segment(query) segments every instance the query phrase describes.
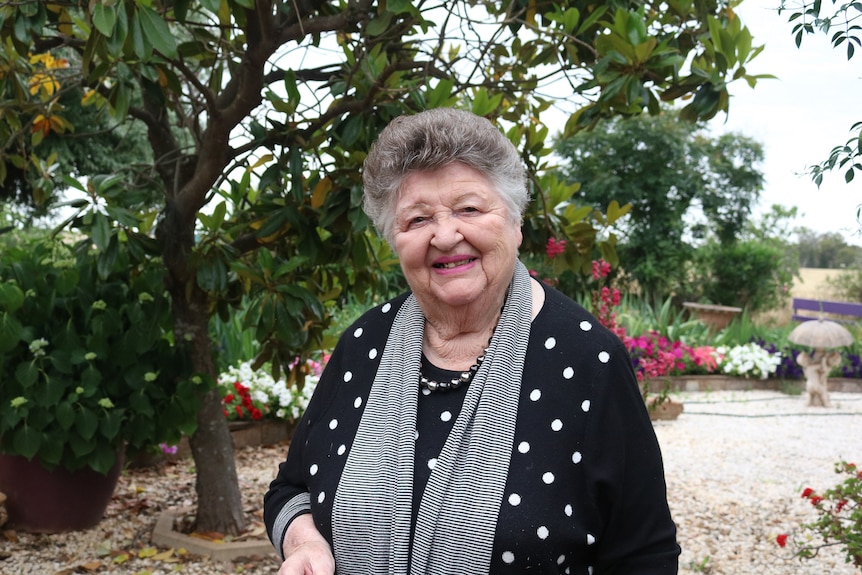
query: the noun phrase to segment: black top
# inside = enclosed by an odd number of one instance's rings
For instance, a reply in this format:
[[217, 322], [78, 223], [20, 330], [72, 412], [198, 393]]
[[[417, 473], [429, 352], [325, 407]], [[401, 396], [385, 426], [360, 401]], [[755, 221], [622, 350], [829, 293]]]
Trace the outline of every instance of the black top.
[[[531, 328], [525, 363], [509, 473], [497, 524], [491, 567], [493, 575], [533, 573], [550, 574], [629, 573], [665, 575], [677, 573], [679, 548], [669, 510], [659, 446], [624, 345], [581, 306], [554, 289], [545, 286], [546, 300]], [[326, 367], [279, 472], [264, 499], [267, 529], [278, 550], [284, 534], [272, 532], [276, 517], [293, 499], [292, 509], [302, 493], [310, 494], [312, 518], [323, 536], [332, 544], [331, 506], [391, 325], [405, 294], [364, 314], [342, 337]], [[421, 392], [418, 411], [414, 491], [414, 521], [420, 494], [462, 405], [465, 389], [445, 392]], [[450, 373], [422, 362], [425, 375], [438, 381]]]

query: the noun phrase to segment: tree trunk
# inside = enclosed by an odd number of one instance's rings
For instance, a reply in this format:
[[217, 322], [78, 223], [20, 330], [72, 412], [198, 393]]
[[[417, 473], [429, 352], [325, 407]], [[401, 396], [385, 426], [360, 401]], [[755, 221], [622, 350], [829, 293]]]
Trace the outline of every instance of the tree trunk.
[[[234, 535], [241, 533], [246, 524], [235, 464], [232, 440], [222, 406], [221, 397], [218, 389], [210, 389], [202, 397], [201, 407], [197, 417], [197, 429], [190, 439], [190, 445], [196, 468], [197, 513], [195, 526], [198, 531], [216, 532]], [[212, 346], [208, 330], [209, 317], [206, 304], [206, 294], [194, 285], [189, 296], [184, 292], [179, 298], [174, 292], [175, 333], [184, 337], [192, 333], [190, 351], [195, 372], [210, 375], [213, 379], [217, 376], [212, 355]]]

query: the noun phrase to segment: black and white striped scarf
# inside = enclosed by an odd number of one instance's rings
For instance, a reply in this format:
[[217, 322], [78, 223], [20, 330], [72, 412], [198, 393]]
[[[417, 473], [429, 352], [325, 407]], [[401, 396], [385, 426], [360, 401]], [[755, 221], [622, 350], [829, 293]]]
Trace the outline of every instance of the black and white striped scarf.
[[531, 321], [531, 281], [525, 266], [518, 260], [503, 311], [485, 359], [466, 392], [463, 407], [433, 469], [419, 507], [412, 550], [409, 554], [419, 373], [425, 317], [412, 294], [400, 308], [393, 325], [333, 502], [333, 535], [337, 572], [341, 575], [413, 575], [488, 574], [498, 514], [506, 482], [512, 448], [521, 381]]

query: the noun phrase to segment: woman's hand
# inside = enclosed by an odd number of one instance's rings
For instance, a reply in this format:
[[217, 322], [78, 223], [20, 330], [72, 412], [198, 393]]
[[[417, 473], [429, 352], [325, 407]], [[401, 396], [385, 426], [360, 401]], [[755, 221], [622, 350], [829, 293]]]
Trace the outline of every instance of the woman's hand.
[[335, 562], [330, 546], [316, 528], [310, 514], [303, 514], [292, 521], [285, 535], [283, 543], [283, 549], [285, 560], [278, 571], [278, 575], [335, 575]]

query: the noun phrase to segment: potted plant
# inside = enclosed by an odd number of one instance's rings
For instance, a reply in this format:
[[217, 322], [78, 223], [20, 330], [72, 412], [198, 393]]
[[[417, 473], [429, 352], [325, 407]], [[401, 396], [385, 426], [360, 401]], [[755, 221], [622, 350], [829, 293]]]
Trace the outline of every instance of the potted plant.
[[[183, 433], [193, 433], [198, 393], [184, 354], [172, 341], [170, 306], [159, 268], [135, 259], [118, 243], [97, 255], [86, 240], [73, 244], [51, 239], [39, 239], [4, 247], [0, 264], [0, 486], [8, 498], [9, 521], [26, 530], [49, 531], [84, 528], [98, 523], [113, 491], [124, 451], [139, 451], [164, 442], [177, 442]], [[97, 501], [87, 502], [82, 488], [103, 486]], [[68, 498], [47, 482], [55, 479], [74, 489]], [[23, 471], [28, 464], [32, 469], [32, 478]], [[48, 518], [55, 511], [65, 516]]]

